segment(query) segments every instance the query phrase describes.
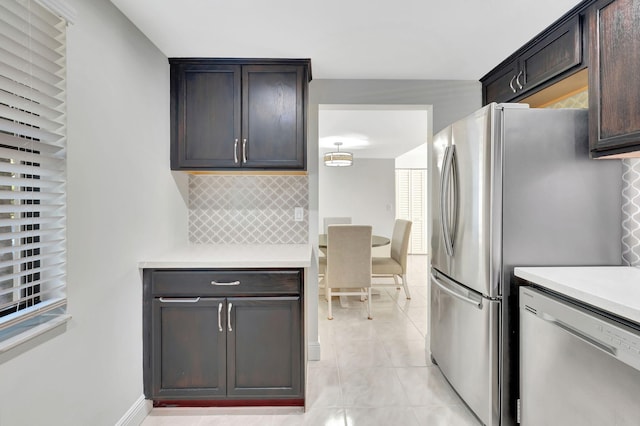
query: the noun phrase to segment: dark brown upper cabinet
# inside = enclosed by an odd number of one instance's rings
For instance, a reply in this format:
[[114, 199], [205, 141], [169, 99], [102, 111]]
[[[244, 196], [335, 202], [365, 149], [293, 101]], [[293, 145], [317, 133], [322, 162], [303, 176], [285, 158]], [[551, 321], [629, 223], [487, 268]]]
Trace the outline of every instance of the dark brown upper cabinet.
[[518, 93], [518, 86], [513, 84], [519, 72], [518, 60], [516, 59], [505, 64], [501, 64], [500, 67], [495, 69], [481, 79], [483, 94], [483, 104], [487, 104], [493, 102], [507, 102], [515, 98]]
[[170, 58], [171, 80], [171, 170], [306, 170], [306, 129], [308, 86], [311, 76], [309, 59], [226, 59]]
[[536, 91], [552, 84], [565, 77], [578, 71], [586, 66], [583, 53], [582, 16], [578, 13], [565, 17], [508, 58], [481, 79], [483, 94], [483, 105], [492, 102], [508, 102], [520, 100]]
[[589, 117], [591, 153], [594, 158], [613, 155], [620, 157], [631, 156], [640, 157], [640, 77], [640, 0], [604, 0], [595, 2], [588, 12], [590, 54], [589, 81]]

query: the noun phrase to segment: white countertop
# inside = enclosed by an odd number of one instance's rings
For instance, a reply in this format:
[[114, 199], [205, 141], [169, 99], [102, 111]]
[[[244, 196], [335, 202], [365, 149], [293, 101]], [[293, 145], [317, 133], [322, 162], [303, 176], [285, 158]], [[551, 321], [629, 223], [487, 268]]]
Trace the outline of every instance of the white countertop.
[[609, 312], [640, 324], [640, 267], [621, 267], [613, 266], [611, 267], [516, 267], [514, 271], [515, 275], [538, 285]]
[[309, 267], [311, 260], [311, 245], [307, 244], [285, 245], [222, 245], [193, 244], [176, 248], [158, 256], [154, 256], [138, 263], [139, 268], [275, 268], [298, 267]]

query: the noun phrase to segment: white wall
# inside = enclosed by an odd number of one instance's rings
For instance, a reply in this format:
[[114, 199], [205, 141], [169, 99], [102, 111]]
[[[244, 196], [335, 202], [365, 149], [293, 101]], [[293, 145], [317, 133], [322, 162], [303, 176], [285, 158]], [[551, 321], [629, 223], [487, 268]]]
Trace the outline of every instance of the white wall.
[[429, 162], [428, 163], [429, 148], [427, 143], [425, 143], [400, 156], [396, 158], [395, 163], [395, 167], [399, 169], [427, 169]]
[[374, 234], [390, 237], [392, 232], [395, 215], [395, 159], [359, 159], [355, 157], [353, 166], [347, 167], [326, 167], [321, 163], [319, 167], [319, 229], [323, 228], [323, 218], [329, 216], [350, 216], [354, 224], [372, 225]]
[[67, 0], [77, 11], [76, 23], [68, 27], [68, 288], [69, 312], [73, 317], [65, 332], [0, 364], [0, 426], [40, 425], [91, 426], [114, 425], [142, 394], [142, 287], [137, 262], [180, 242], [187, 242], [186, 176], [172, 175], [169, 169], [169, 69], [167, 59], [123, 17], [108, 0]]

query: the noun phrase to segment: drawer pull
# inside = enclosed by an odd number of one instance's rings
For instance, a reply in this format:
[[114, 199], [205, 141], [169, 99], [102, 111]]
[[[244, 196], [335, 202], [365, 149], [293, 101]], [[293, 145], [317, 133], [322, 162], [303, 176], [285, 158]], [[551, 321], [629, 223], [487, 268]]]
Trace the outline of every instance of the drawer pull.
[[224, 331], [223, 330], [221, 318], [221, 313], [223, 308], [223, 304], [220, 302], [218, 306], [218, 327], [220, 332]]
[[165, 298], [161, 297], [160, 296], [159, 301], [163, 303], [197, 303], [200, 299], [200, 297], [192, 298], [189, 299], [185, 298]]
[[240, 281], [224, 282], [211, 281], [211, 285], [218, 286], [236, 286], [240, 285]]
[[231, 316], [232, 304], [230, 301], [228, 304], [228, 314], [227, 318], [228, 326], [228, 331], [231, 332], [234, 330], [232, 329]]

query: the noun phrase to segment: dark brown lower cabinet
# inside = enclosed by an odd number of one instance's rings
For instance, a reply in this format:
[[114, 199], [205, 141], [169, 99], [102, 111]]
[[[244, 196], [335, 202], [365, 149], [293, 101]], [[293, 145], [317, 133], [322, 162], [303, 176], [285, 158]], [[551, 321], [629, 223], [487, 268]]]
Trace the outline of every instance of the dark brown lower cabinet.
[[246, 397], [293, 397], [302, 395], [300, 371], [301, 370], [300, 301], [299, 297], [268, 297], [263, 298], [228, 298], [226, 307], [231, 313], [227, 330], [227, 395]]
[[224, 332], [220, 332], [217, 323], [217, 309], [220, 304], [224, 304], [224, 299], [177, 298], [173, 299], [155, 298], [153, 302], [152, 333], [152, 390], [154, 398], [188, 398], [226, 395], [226, 362], [225, 358], [226, 336]]
[[[144, 377], [146, 398], [154, 400], [154, 405], [302, 405], [304, 393], [301, 270], [279, 271], [274, 275], [266, 271], [196, 271], [190, 275], [188, 271], [145, 270], [144, 275], [144, 354], [145, 360]], [[278, 281], [273, 295], [267, 295], [271, 284]], [[203, 290], [200, 295], [193, 295], [200, 286]], [[216, 297], [225, 291], [230, 297]]]

